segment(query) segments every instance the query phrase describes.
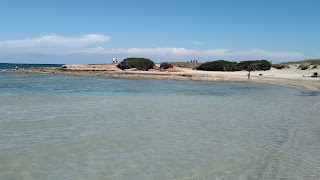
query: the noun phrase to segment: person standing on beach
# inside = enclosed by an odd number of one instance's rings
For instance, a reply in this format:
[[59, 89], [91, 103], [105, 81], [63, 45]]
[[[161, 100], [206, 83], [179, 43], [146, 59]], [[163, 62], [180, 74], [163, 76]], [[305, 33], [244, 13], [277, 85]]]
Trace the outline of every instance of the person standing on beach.
[[115, 64], [115, 59], [116, 58], [112, 57], [112, 63]]
[[116, 59], [116, 64], [118, 64], [118, 57], [116, 57], [116, 58], [115, 61]]

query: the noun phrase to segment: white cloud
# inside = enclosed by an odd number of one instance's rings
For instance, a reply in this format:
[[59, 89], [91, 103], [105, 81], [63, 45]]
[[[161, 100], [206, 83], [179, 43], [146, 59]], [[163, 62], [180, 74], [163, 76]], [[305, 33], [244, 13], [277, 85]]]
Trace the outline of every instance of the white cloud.
[[98, 48], [82, 51], [74, 51], [70, 53], [76, 53], [87, 54], [103, 54], [107, 55], [110, 54], [114, 54], [130, 56], [147, 56], [158, 57], [161, 59], [167, 58], [176, 59], [180, 59], [178, 60], [184, 59], [186, 60], [195, 58], [200, 60], [202, 59], [206, 61], [211, 60], [222, 59], [239, 61], [240, 60], [256, 59], [279, 60], [301, 60], [307, 58], [303, 54], [296, 52], [281, 52], [269, 51], [257, 49], [253, 49], [245, 51], [232, 51], [228, 49], [220, 49], [198, 50], [188, 49], [180, 47], [181, 48], [170, 48], [166, 47], [152, 48], [140, 48], [118, 49], [104, 49], [98, 46]]
[[31, 38], [12, 40], [0, 40], [0, 48], [34, 48], [41, 47], [39, 48], [46, 47], [78, 47], [82, 46], [96, 43], [100, 43], [109, 41], [110, 37], [108, 36], [97, 34], [88, 34], [83, 36], [75, 37], [68, 37], [57, 35], [46, 35], [39, 37], [35, 38]]
[[[25, 54], [37, 54], [47, 56], [57, 55], [60, 57], [64, 56], [73, 57], [80, 57], [85, 55], [87, 57], [97, 57], [106, 58], [116, 56], [125, 58], [128, 57], [144, 57], [153, 59], [156, 61], [187, 61], [191, 59], [197, 59], [201, 62], [216, 60], [221, 59], [236, 61], [259, 59], [266, 59], [274, 62], [291, 61], [315, 58], [320, 58], [313, 56], [305, 56], [304, 54], [297, 52], [270, 51], [258, 49], [254, 49], [238, 51], [234, 51], [229, 49], [205, 49], [203, 50], [189, 49], [181, 47], [167, 47], [145, 48], [104, 48], [103, 43], [108, 42], [111, 37], [99, 34], [88, 34], [77, 37], [71, 37], [55, 35], [47, 35], [35, 38], [20, 39], [14, 40], [0, 40], [0, 55], [9, 54], [20, 54], [21, 58]], [[201, 44], [198, 42], [192, 42], [196, 44]], [[91, 48], [94, 46], [98, 46], [95, 48]]]

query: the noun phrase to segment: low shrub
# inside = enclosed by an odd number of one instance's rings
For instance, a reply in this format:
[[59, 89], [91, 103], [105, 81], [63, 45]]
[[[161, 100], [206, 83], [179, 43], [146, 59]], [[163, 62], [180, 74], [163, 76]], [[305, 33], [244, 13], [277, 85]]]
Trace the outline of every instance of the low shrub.
[[271, 62], [270, 62], [266, 60], [261, 60], [243, 61], [239, 63], [222, 60], [218, 60], [218, 61], [207, 62], [200, 65], [197, 69], [197, 70], [212, 71], [233, 71], [250, 70], [250, 71], [254, 69], [255, 70], [268, 70], [270, 69], [272, 65]]
[[184, 68], [195, 69], [196, 69], [203, 63], [197, 62], [199, 63], [184, 62], [167, 62], [173, 66]]
[[313, 72], [315, 73], [310, 77], [319, 77], [318, 73], [317, 72]]
[[160, 65], [161, 70], [162, 69], [167, 69], [172, 68], [174, 67], [170, 64], [166, 62], [162, 63]]
[[126, 69], [137, 68], [135, 69], [141, 70], [148, 71], [148, 70], [153, 68], [155, 64], [154, 63], [152, 60], [143, 58], [127, 58], [125, 59], [119, 63], [117, 67], [123, 70]]
[[300, 64], [298, 67], [298, 69], [305, 70], [310, 68], [310, 65], [308, 64]]
[[200, 65], [197, 69], [197, 70], [210, 71], [231, 71], [238, 70], [238, 67], [236, 67], [237, 63], [235, 62], [231, 62], [223, 60], [216, 60], [218, 61], [207, 62]]
[[287, 68], [290, 67], [286, 64], [275, 64], [271, 66], [274, 67], [272, 68], [279, 69]]

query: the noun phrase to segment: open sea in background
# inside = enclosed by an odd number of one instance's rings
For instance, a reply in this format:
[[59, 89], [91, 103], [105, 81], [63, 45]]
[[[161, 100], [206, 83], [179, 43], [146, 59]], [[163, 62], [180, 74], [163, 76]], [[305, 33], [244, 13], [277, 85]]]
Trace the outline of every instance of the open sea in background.
[[320, 179], [320, 93], [300, 87], [278, 85], [247, 83], [143, 80], [116, 79], [104, 77], [81, 77], [52, 74], [28, 74], [9, 72], [0, 72], [0, 179], [291, 179]]
[[0, 63], [0, 71], [15, 70], [13, 69], [17, 66], [19, 69], [34, 68], [43, 68], [58, 67], [62, 67], [63, 64], [35, 64], [19, 63]]

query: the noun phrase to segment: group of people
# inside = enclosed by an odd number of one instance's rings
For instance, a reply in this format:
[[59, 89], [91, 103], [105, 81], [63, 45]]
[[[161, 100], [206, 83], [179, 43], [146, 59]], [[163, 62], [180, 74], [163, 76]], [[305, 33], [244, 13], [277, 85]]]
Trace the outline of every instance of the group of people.
[[198, 63], [198, 60], [197, 59], [193, 59], [192, 58], [191, 63]]
[[118, 57], [114, 57], [116, 58], [112, 57], [112, 60], [113, 64], [118, 64]]

